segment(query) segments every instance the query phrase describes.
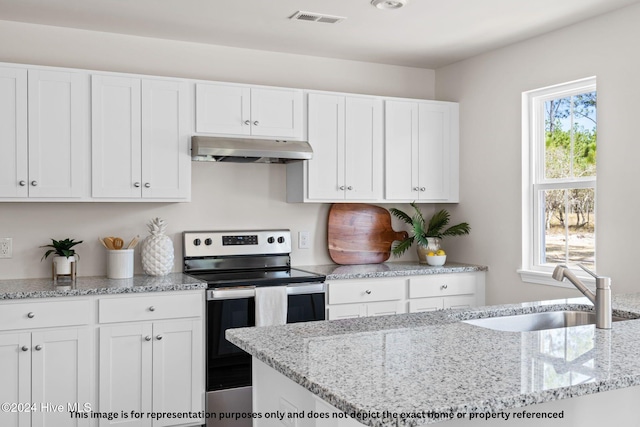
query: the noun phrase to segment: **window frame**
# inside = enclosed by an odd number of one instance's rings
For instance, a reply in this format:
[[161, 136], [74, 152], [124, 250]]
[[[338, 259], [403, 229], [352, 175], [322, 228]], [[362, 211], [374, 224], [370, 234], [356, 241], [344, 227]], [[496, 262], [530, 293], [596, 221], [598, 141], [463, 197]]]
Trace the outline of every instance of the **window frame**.
[[[544, 105], [546, 101], [583, 93], [597, 91], [596, 76], [533, 90], [522, 93], [522, 264], [518, 272], [524, 282], [571, 288], [573, 285], [554, 280], [551, 276], [554, 267], [541, 265], [537, 262], [542, 253], [542, 234], [540, 217], [542, 214], [540, 190], [546, 190], [572, 188], [592, 188], [597, 195], [597, 176], [572, 178], [556, 178], [550, 179], [545, 177], [545, 134], [543, 125], [545, 118]], [[593, 278], [574, 265], [569, 265], [572, 271], [589, 285], [595, 284]], [[594, 204], [594, 211], [597, 210], [597, 200]]]

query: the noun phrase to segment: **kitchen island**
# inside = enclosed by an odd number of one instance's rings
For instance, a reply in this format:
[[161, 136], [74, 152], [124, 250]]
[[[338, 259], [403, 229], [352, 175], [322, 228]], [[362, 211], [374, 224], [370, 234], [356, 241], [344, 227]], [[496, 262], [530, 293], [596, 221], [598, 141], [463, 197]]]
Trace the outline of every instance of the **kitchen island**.
[[[444, 421], [447, 426], [468, 425], [572, 425], [591, 426], [618, 423], [628, 425], [636, 420], [635, 408], [640, 394], [640, 319], [615, 322], [611, 330], [600, 330], [591, 325], [527, 332], [504, 332], [466, 324], [461, 320], [545, 311], [592, 309], [585, 298], [575, 299], [331, 321], [270, 327], [228, 330], [226, 338], [254, 356], [254, 410], [261, 418], [256, 418], [256, 426], [270, 426], [272, 419], [267, 414], [294, 414], [287, 426], [345, 426], [356, 422], [379, 427], [410, 426]], [[614, 314], [633, 319], [640, 311], [640, 293], [614, 297]]]

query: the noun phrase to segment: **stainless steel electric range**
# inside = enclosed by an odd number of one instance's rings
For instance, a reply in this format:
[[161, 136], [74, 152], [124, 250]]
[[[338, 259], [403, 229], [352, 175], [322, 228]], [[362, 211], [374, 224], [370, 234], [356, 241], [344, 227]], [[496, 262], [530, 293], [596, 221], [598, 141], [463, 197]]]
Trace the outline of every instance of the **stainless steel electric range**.
[[[285, 229], [272, 230], [216, 231], [184, 231], [183, 238], [184, 273], [207, 282], [206, 339], [206, 381], [207, 393], [206, 406], [208, 412], [231, 412], [250, 413], [252, 404], [251, 393], [251, 357], [225, 339], [225, 331], [230, 328], [255, 326], [255, 288], [266, 286], [286, 286], [286, 322], [290, 323], [321, 320], [325, 320], [325, 276], [292, 268], [290, 256], [292, 244], [290, 231]], [[251, 417], [225, 424], [222, 420], [215, 420], [216, 427], [251, 427]], [[214, 426], [212, 418], [206, 426]]]

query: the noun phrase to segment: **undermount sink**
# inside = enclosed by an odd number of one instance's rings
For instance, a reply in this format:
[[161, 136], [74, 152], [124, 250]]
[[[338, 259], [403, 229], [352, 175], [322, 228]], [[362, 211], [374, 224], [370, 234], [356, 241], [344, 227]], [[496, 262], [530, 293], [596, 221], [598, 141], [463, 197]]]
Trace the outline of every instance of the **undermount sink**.
[[[596, 316], [594, 312], [586, 311], [553, 311], [551, 312], [544, 312], [505, 316], [501, 316], [486, 318], [468, 320], [462, 321], [465, 323], [495, 330], [503, 331], [518, 332], [535, 331], [567, 327], [596, 324]], [[633, 320], [628, 318], [613, 316], [613, 322], [627, 320]]]

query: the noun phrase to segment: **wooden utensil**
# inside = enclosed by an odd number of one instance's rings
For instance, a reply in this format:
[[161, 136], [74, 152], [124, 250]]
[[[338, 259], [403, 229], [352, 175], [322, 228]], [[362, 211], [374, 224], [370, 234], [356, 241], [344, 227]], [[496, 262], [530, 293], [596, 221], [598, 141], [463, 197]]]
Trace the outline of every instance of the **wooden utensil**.
[[109, 250], [115, 250], [113, 242], [113, 237], [106, 237], [102, 239]]
[[104, 240], [100, 237], [98, 237], [99, 242], [107, 249], [109, 249]]
[[119, 250], [123, 248], [124, 244], [124, 242], [122, 238], [116, 237], [114, 238], [113, 239], [113, 246], [115, 250]]
[[135, 248], [135, 247], [139, 241], [139, 235], [137, 235], [130, 241], [126, 248], [127, 249], [131, 249]]
[[390, 212], [382, 207], [373, 205], [352, 203], [333, 204], [330, 209], [328, 223], [328, 248], [331, 259], [338, 264], [356, 264], [379, 263], [389, 260], [393, 241], [405, 239], [409, 234], [405, 231], [397, 232], [392, 229]]

